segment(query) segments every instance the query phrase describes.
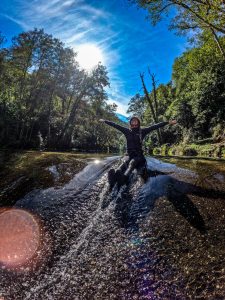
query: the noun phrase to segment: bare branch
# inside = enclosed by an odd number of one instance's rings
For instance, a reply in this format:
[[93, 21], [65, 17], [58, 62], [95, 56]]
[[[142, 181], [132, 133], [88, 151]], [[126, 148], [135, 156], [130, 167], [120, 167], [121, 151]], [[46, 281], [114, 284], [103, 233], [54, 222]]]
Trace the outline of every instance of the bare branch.
[[175, 5], [176, 4], [181, 7], [182, 7], [187, 10], [189, 11], [200, 20], [206, 25], [210, 26], [211, 27], [217, 31], [218, 31], [225, 34], [225, 29], [220, 28], [217, 26], [213, 24], [207, 20], [206, 20], [202, 17], [190, 7], [182, 2], [174, 0], [173, 0]]

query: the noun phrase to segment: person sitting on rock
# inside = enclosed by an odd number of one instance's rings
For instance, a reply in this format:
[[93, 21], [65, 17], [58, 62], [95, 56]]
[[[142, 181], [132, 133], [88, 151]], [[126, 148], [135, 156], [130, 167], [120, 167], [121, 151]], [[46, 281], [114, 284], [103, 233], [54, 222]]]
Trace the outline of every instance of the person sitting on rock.
[[130, 174], [136, 168], [141, 168], [146, 166], [146, 160], [143, 153], [142, 145], [143, 141], [147, 134], [148, 134], [152, 131], [162, 127], [168, 124], [172, 125], [177, 123], [175, 119], [168, 122], [162, 122], [149, 126], [150, 127], [141, 128], [141, 123], [139, 117], [133, 116], [129, 122], [130, 128], [125, 127], [108, 120], [100, 119], [99, 121], [113, 127], [118, 130], [124, 134], [126, 138], [127, 147], [127, 152], [124, 157], [121, 164], [117, 170], [111, 168], [108, 173], [108, 177], [109, 183], [111, 187], [117, 182], [123, 184], [127, 182]]

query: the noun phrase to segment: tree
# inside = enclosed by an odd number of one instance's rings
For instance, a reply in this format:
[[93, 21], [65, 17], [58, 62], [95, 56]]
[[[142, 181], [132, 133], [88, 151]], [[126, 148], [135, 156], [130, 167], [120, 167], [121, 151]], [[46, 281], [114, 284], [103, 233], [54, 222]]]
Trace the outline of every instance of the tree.
[[163, 17], [163, 15], [168, 16], [171, 10], [175, 9], [175, 17], [172, 18], [170, 25], [170, 29], [176, 29], [178, 33], [183, 33], [187, 31], [196, 32], [207, 30], [211, 32], [221, 53], [225, 60], [225, 54], [224, 49], [220, 41], [218, 34], [225, 34], [225, 10], [224, 1], [220, 0], [193, 0], [149, 0], [128, 0], [147, 10], [153, 25], [157, 24]]
[[107, 97], [103, 89], [109, 84], [107, 75], [106, 68], [100, 64], [89, 74], [82, 72], [82, 79], [79, 87], [80, 91], [76, 93], [70, 113], [63, 127], [58, 140], [65, 140], [70, 144], [73, 132], [73, 128], [77, 111], [81, 102], [86, 99], [86, 101], [91, 99], [93, 100], [100, 97], [105, 98]]
[[146, 109], [145, 97], [140, 95], [139, 93], [132, 97], [128, 104], [128, 108], [127, 112], [128, 114], [131, 113], [140, 117], [140, 118], [143, 122], [144, 114], [144, 112]]
[[[4, 39], [0, 34], [0, 143], [12, 147], [38, 147], [41, 139], [44, 147], [57, 149], [61, 148], [68, 149], [76, 144], [81, 148], [101, 150], [117, 145], [115, 132], [99, 126], [98, 120], [106, 115], [110, 119], [118, 120], [115, 116], [115, 106], [111, 106], [106, 103], [107, 99], [105, 88], [109, 83], [106, 68], [100, 64], [89, 74], [80, 68], [73, 50], [67, 47], [59, 40], [39, 29], [35, 29], [30, 31], [24, 32], [13, 38], [11, 46], [3, 49]], [[86, 121], [85, 126], [82, 125], [84, 118]]]
[[179, 119], [179, 122], [185, 131], [189, 130], [189, 134], [192, 138], [206, 138], [211, 136], [214, 127], [223, 122], [225, 114], [225, 96], [224, 92], [225, 88], [225, 62], [220, 56], [216, 54], [210, 40], [206, 42], [202, 41], [202, 45], [185, 52], [184, 54], [175, 61], [173, 68], [173, 81], [175, 88], [175, 99], [167, 111], [173, 112], [173, 116]]
[[[140, 76], [142, 83], [143, 88], [145, 96], [146, 99], [150, 109], [152, 116], [154, 122], [157, 123], [159, 122], [158, 110], [158, 106], [156, 92], [156, 87], [155, 74], [151, 74], [149, 70], [149, 75], [151, 76], [153, 89], [152, 94], [153, 95], [150, 95], [147, 89], [144, 79], [144, 74], [140, 74]], [[160, 145], [162, 142], [162, 138], [161, 134], [160, 129], [157, 129], [158, 141]]]

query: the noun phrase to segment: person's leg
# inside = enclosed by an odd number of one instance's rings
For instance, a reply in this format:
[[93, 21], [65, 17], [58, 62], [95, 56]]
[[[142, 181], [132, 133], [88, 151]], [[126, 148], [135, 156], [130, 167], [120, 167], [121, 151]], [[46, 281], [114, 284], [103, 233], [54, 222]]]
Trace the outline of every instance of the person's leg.
[[125, 176], [129, 176], [132, 172], [134, 169], [145, 168], [146, 164], [146, 159], [142, 156], [137, 156], [135, 157], [131, 160], [127, 169], [125, 173]]
[[123, 164], [116, 172], [117, 181], [120, 185], [127, 184], [128, 182], [129, 176], [135, 167], [136, 166], [136, 162], [135, 159], [130, 159], [125, 161], [127, 162]]
[[129, 156], [124, 156], [122, 162], [116, 171], [118, 170], [122, 173], [124, 173], [126, 170], [129, 164], [130, 160]]
[[136, 163], [137, 161], [137, 166], [136, 167], [137, 169], [147, 167], [147, 162], [144, 156], [141, 156], [137, 158]]
[[130, 160], [127, 170], [126, 170], [124, 175], [129, 176], [134, 169], [136, 165], [136, 161], [134, 157], [133, 159]]
[[108, 181], [111, 189], [113, 187], [116, 181], [115, 178], [115, 168], [114, 170], [113, 168], [109, 170], [108, 173]]
[[126, 170], [129, 164], [130, 159], [129, 156], [125, 156], [122, 161], [122, 163], [118, 168], [115, 173], [115, 177], [117, 182], [123, 184], [123, 179], [124, 173]]
[[129, 156], [124, 156], [122, 160], [122, 162], [116, 170], [112, 168], [112, 169], [109, 170], [108, 175], [108, 181], [111, 187], [119, 180], [126, 170], [128, 166], [129, 162]]
[[143, 181], [147, 181], [147, 180], [149, 176], [147, 166], [147, 162], [145, 158], [143, 157], [141, 158], [139, 159], [141, 160], [139, 160], [137, 168], [138, 174], [139, 175], [145, 180]]

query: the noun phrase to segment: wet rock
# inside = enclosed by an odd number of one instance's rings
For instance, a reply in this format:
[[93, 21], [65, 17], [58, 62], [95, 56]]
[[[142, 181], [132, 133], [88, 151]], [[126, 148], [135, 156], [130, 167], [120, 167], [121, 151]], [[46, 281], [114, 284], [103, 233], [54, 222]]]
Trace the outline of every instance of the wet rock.
[[[42, 216], [52, 233], [54, 241], [54, 249], [51, 261], [42, 272], [33, 275], [27, 278], [13, 280], [2, 276], [3, 295], [11, 299], [18, 299], [18, 294], [23, 299], [55, 299], [77, 299], [81, 300], [98, 299], [152, 299], [156, 300], [173, 299], [184, 300], [191, 299], [223, 299], [225, 292], [224, 272], [225, 268], [225, 251], [223, 242], [225, 237], [225, 207], [223, 193], [218, 194], [225, 186], [218, 180], [217, 194], [213, 193], [213, 185], [196, 189], [196, 181], [198, 168], [193, 172], [170, 163], [165, 164], [150, 159], [151, 167], [159, 168], [166, 174], [153, 175], [145, 186], [138, 182], [128, 187], [125, 194], [119, 196], [121, 201], [128, 202], [118, 208], [116, 194], [106, 208], [102, 209], [101, 204], [107, 192], [106, 178], [107, 168], [91, 169], [80, 178], [75, 178], [65, 187], [57, 190], [51, 189], [32, 196], [21, 203]], [[205, 234], [201, 234], [201, 227], [190, 218], [191, 213], [202, 219], [207, 229]], [[121, 212], [129, 221], [126, 227], [121, 222]], [[87, 181], [91, 181], [91, 185], [86, 185]], [[185, 205], [178, 204], [185, 201]], [[94, 171], [96, 176], [91, 177]], [[207, 162], [205, 168], [209, 168]]]

